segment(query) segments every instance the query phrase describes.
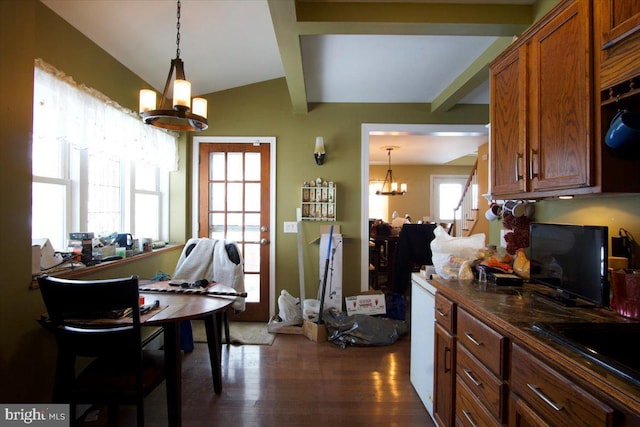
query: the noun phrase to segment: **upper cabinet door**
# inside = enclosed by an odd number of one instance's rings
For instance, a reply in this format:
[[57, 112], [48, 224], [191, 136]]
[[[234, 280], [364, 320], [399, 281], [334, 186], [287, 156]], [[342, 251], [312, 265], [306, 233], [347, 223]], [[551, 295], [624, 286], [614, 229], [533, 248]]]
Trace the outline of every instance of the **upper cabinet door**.
[[534, 192], [587, 186], [591, 185], [591, 159], [593, 143], [593, 107], [592, 86], [593, 82], [590, 1], [576, 0], [532, 36], [529, 42], [530, 64], [530, 126], [529, 130], [530, 152], [530, 185]]
[[527, 69], [526, 46], [521, 46], [491, 66], [490, 93], [491, 98], [490, 107], [491, 133], [490, 145], [491, 167], [491, 193], [496, 195], [519, 193], [526, 191], [526, 181], [528, 160], [526, 147], [527, 131]]
[[640, 0], [600, 0], [593, 3], [596, 9], [596, 15], [599, 19], [600, 31], [601, 66], [601, 88], [608, 88], [640, 75]]
[[609, 49], [631, 36], [636, 32], [640, 30], [640, 0], [604, 0], [602, 3], [605, 21], [603, 23], [603, 49]]

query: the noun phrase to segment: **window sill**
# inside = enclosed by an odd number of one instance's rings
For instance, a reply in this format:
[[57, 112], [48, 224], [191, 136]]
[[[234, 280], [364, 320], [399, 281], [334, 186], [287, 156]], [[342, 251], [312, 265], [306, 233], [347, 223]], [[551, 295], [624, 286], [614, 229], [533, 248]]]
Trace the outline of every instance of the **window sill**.
[[[162, 248], [154, 250], [150, 252], [145, 252], [129, 257], [114, 261], [104, 262], [94, 265], [86, 267], [69, 267], [68, 269], [56, 270], [49, 272], [44, 272], [41, 274], [49, 274], [56, 277], [70, 279], [80, 278], [89, 274], [109, 269], [118, 266], [120, 266], [164, 253], [177, 250], [182, 250], [184, 246], [182, 243], [178, 245], [168, 245]], [[30, 289], [38, 289], [39, 285], [34, 275], [30, 285]]]

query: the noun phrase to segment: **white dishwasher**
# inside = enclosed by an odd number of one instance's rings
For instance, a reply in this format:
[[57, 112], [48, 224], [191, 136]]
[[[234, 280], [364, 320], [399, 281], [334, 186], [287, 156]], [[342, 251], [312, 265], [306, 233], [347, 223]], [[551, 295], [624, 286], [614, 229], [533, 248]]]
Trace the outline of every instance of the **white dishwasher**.
[[423, 277], [418, 273], [412, 273], [411, 313], [411, 346], [410, 369], [410, 380], [431, 417], [433, 418], [434, 351], [435, 317], [435, 295], [436, 289]]

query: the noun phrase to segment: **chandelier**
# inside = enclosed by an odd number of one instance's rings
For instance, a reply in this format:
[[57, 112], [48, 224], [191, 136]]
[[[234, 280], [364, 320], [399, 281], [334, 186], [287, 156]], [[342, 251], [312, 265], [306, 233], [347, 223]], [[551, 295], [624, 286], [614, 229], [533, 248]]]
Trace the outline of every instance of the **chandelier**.
[[388, 169], [384, 180], [382, 185], [380, 189], [376, 191], [376, 195], [405, 195], [407, 191], [407, 183], [400, 183], [400, 189], [398, 192], [398, 183], [394, 181], [391, 166], [391, 153], [394, 149], [394, 147], [386, 147], [388, 154]]
[[[185, 79], [183, 62], [180, 58], [180, 21], [181, 1], [177, 0], [177, 17], [176, 58], [171, 60], [171, 65], [160, 103], [160, 107], [156, 110], [156, 91], [145, 89], [140, 90], [139, 109], [143, 122], [161, 128], [179, 131], [201, 131], [208, 128], [207, 115], [207, 100], [203, 98], [191, 98], [191, 83]], [[173, 83], [173, 104], [172, 109], [165, 107], [168, 91], [175, 70], [175, 79]]]

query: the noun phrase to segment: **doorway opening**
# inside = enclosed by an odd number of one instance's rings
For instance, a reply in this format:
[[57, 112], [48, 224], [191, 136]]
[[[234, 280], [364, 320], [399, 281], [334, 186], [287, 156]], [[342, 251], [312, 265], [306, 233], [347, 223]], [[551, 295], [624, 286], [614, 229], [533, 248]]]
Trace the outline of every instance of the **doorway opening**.
[[[387, 124], [363, 123], [361, 127], [361, 291], [366, 291], [369, 287], [369, 195], [370, 159], [371, 135], [419, 135], [448, 138], [450, 140], [452, 136], [459, 137], [477, 137], [483, 140], [476, 143], [476, 149], [482, 143], [486, 143], [488, 132], [487, 126], [482, 124], [476, 125], [415, 124]], [[448, 149], [450, 148], [439, 148], [437, 143], [432, 150], [432, 157], [441, 157], [436, 155], [441, 154], [440, 150]], [[450, 147], [449, 143], [441, 145]], [[395, 143], [392, 145], [402, 145]], [[427, 181], [426, 185], [430, 185]]]

